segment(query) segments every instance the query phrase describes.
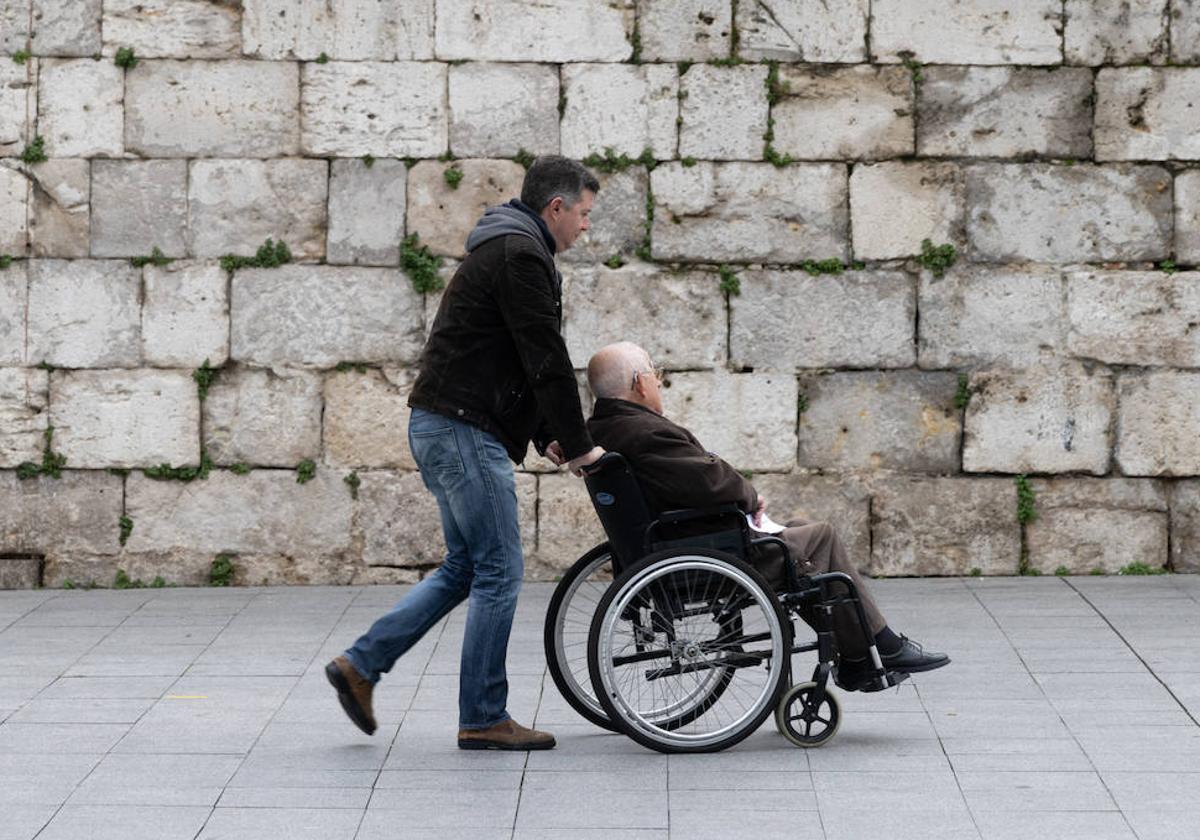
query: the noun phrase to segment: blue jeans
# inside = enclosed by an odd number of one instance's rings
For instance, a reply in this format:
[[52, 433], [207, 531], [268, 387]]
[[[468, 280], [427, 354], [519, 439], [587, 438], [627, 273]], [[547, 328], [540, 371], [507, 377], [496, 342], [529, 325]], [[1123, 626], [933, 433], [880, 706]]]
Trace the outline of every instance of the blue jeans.
[[460, 666], [459, 727], [479, 730], [507, 720], [506, 650], [523, 573], [523, 566], [513, 468], [504, 447], [493, 436], [472, 425], [419, 409], [412, 409], [409, 428], [409, 443], [425, 484], [438, 502], [447, 551], [444, 564], [414, 587], [345, 652], [348, 659], [363, 676], [374, 683], [442, 617], [469, 596], [469, 604]]

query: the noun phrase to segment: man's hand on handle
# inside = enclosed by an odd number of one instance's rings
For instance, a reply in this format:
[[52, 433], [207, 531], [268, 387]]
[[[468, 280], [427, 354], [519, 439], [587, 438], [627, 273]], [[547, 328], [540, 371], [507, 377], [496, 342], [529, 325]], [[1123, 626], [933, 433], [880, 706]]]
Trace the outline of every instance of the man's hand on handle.
[[590, 451], [569, 461], [566, 467], [576, 476], [581, 478], [584, 473], [585, 468], [593, 464], [603, 456], [606, 452], [601, 446], [594, 446]]
[[566, 459], [560, 444], [556, 439], [548, 445], [544, 454], [557, 466], [561, 466]]

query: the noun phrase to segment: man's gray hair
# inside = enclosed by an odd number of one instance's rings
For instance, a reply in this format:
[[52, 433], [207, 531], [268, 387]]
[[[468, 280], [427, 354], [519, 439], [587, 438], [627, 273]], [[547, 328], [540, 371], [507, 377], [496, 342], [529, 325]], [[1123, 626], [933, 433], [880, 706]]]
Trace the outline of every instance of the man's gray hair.
[[605, 346], [591, 357], [587, 371], [589, 387], [596, 398], [622, 398], [632, 391], [633, 378], [636, 372], [645, 371], [649, 366], [648, 355], [644, 349], [631, 342], [621, 342]]
[[599, 193], [600, 185], [595, 176], [579, 162], [559, 155], [546, 155], [537, 158], [529, 168], [523, 182], [520, 201], [539, 214], [555, 197], [561, 196], [568, 209], [578, 202], [584, 189]]

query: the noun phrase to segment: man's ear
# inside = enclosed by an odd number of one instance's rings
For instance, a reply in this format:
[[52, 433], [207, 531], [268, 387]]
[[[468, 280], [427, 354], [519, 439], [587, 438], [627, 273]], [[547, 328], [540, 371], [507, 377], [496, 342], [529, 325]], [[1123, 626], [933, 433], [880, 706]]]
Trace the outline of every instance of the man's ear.
[[554, 213], [564, 208], [565, 203], [563, 198], [560, 196], [555, 196], [546, 206], [546, 212]]

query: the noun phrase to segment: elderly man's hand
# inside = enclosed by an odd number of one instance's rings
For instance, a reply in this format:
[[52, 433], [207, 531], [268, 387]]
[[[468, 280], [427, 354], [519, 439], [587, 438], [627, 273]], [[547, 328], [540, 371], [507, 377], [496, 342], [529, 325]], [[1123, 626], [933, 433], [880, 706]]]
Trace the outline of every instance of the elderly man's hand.
[[599, 460], [606, 452], [602, 447], [594, 446], [592, 450], [567, 462], [567, 467], [576, 477], [582, 477], [584, 469]]
[[766, 505], [766, 501], [760, 493], [757, 497], [757, 506], [753, 516], [753, 522], [756, 527], [761, 526], [763, 516], [765, 512]]
[[550, 442], [545, 451], [545, 456], [557, 466], [562, 466], [566, 459], [560, 444], [557, 440]]

